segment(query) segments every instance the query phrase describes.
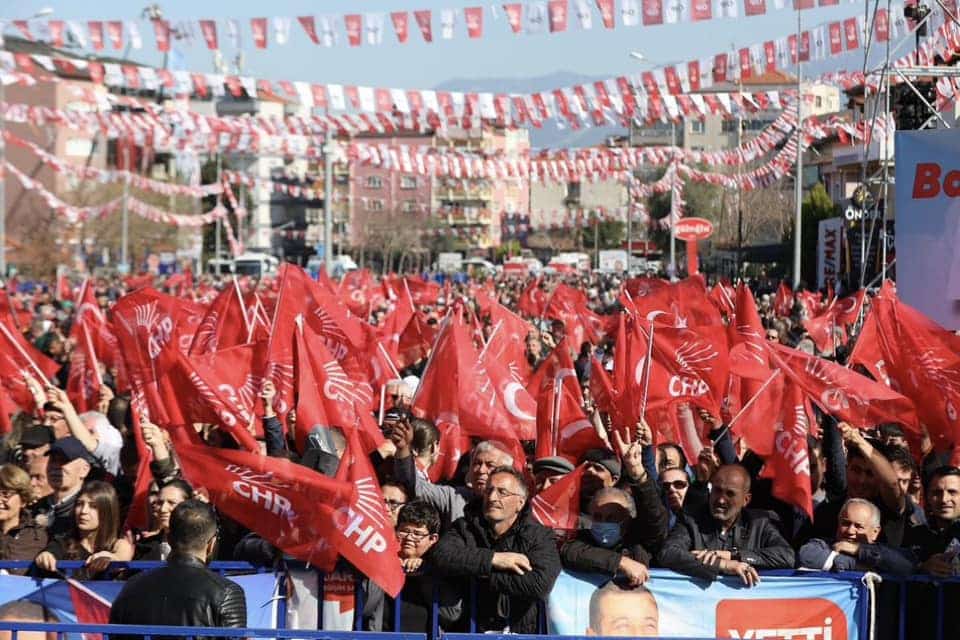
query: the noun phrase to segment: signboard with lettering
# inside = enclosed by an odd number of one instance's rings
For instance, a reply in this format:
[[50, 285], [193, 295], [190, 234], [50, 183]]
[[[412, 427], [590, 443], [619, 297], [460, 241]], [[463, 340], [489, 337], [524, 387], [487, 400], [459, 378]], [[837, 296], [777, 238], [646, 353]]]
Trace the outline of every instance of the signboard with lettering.
[[896, 132], [896, 222], [897, 290], [900, 298], [949, 330], [960, 329], [960, 216], [960, 130], [937, 130]]
[[558, 635], [600, 636], [768, 639], [785, 640], [859, 640], [865, 637], [867, 607], [861, 606], [870, 597], [859, 579], [827, 576], [781, 577], [765, 576], [755, 588], [745, 589], [738, 578], [724, 577], [709, 585], [669, 571], [650, 570], [651, 579], [640, 589], [621, 589], [606, 576], [561, 572], [548, 601], [549, 633]]
[[828, 282], [835, 282], [840, 276], [843, 264], [842, 259], [844, 226], [842, 217], [837, 217], [819, 221], [817, 252], [817, 288], [826, 287]]
[[687, 217], [679, 220], [675, 226], [675, 234], [677, 239], [686, 241], [695, 240], [703, 240], [709, 238], [713, 231], [713, 226], [712, 222], [704, 218], [692, 217]]

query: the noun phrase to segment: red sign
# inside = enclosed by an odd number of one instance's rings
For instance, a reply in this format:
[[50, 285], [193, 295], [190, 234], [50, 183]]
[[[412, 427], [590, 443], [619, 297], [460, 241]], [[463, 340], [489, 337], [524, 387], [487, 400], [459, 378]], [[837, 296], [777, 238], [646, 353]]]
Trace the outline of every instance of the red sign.
[[848, 636], [845, 614], [837, 605], [828, 600], [820, 598], [789, 599], [723, 600], [718, 603], [716, 609], [716, 637], [721, 638], [792, 638], [797, 637], [838, 640], [846, 640]]
[[691, 217], [680, 219], [675, 226], [675, 234], [677, 239], [684, 240], [703, 240], [711, 236], [713, 232], [713, 223], [703, 218]]

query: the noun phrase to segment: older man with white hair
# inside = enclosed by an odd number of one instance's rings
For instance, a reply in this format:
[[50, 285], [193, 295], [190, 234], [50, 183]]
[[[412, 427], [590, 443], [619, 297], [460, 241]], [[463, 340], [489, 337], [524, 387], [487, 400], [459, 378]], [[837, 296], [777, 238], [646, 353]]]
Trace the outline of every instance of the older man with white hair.
[[814, 538], [801, 547], [798, 556], [798, 568], [828, 571], [871, 571], [901, 575], [911, 575], [916, 565], [915, 559], [908, 550], [877, 543], [881, 528], [881, 513], [876, 505], [866, 499], [852, 498], [844, 503], [839, 515], [836, 539], [832, 544], [820, 538]]

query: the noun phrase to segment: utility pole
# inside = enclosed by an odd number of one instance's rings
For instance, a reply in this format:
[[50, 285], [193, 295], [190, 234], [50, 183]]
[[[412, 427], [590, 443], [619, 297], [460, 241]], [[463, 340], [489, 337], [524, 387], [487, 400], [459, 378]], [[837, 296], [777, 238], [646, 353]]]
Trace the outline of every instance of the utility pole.
[[627, 264], [627, 273], [631, 270], [632, 252], [632, 206], [633, 202], [632, 191], [635, 178], [631, 170], [626, 180], [626, 228], [627, 250], [628, 255]]
[[674, 183], [671, 190], [670, 234], [670, 250], [669, 273], [671, 280], [677, 279], [676, 258], [676, 241], [675, 218], [677, 209], [675, 200], [676, 186], [676, 160], [677, 156], [676, 149], [677, 144], [676, 135], [676, 124], [671, 120], [671, 147], [674, 160], [670, 167], [674, 172], [673, 181]]
[[793, 286], [795, 290], [801, 281], [801, 257], [802, 243], [801, 239], [802, 225], [802, 104], [803, 98], [801, 88], [801, 57], [800, 53], [801, 41], [801, 26], [802, 12], [798, 7], [797, 12], [796, 57], [797, 90], [796, 105], [797, 112], [796, 135], [796, 165], [795, 198], [794, 248], [793, 265]]
[[129, 262], [129, 249], [128, 245], [129, 237], [129, 231], [128, 226], [129, 218], [128, 209], [129, 181], [129, 176], [131, 168], [129, 155], [130, 151], [129, 143], [124, 141], [121, 153], [122, 162], [125, 173], [123, 185], [122, 204], [122, 228], [121, 251], [121, 271], [128, 274], [131, 270]]
[[[742, 145], [743, 123], [742, 109], [738, 109], [737, 114], [737, 131], [736, 140], [737, 162], [737, 238], [736, 269], [734, 281], [741, 278], [743, 261], [742, 260], [743, 230], [742, 189], [741, 183], [742, 173], [742, 159], [740, 156], [740, 150]], [[742, 97], [743, 90], [742, 77], [738, 75], [738, 91]]]
[[324, 157], [324, 261], [328, 275], [332, 275], [333, 271], [332, 238], [332, 209], [333, 187], [333, 154], [336, 148], [331, 131], [328, 129], [323, 149]]
[[[215, 223], [215, 254], [216, 274], [221, 276], [221, 245], [222, 223], [222, 216], [218, 216]], [[216, 170], [217, 182], [220, 184], [222, 164], [222, 156], [218, 151], [216, 159]], [[221, 195], [218, 194], [216, 204], [217, 209], [221, 204]]]

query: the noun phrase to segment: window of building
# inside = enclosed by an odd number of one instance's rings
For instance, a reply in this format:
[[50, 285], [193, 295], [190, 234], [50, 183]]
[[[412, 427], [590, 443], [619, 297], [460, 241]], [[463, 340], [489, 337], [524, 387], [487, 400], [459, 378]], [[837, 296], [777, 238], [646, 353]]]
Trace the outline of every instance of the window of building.
[[378, 176], [368, 176], [366, 182], [366, 187], [372, 189], [378, 189], [382, 188], [382, 179]]
[[367, 209], [371, 211], [384, 211], [384, 201], [379, 199], [370, 199], [368, 203]]
[[823, 106], [822, 105], [823, 101], [821, 96], [816, 96], [815, 99], [815, 107], [819, 108]]
[[722, 121], [722, 132], [726, 134], [735, 133], [737, 129], [737, 120], [733, 119], [727, 119]]
[[417, 188], [417, 178], [412, 176], [402, 176], [400, 184], [401, 189], [406, 189], [408, 190]]
[[415, 200], [405, 200], [401, 209], [405, 212], [410, 213], [417, 212], [419, 209], [419, 203]]
[[691, 133], [696, 134], [703, 134], [705, 131], [705, 123], [700, 120], [691, 120]]

